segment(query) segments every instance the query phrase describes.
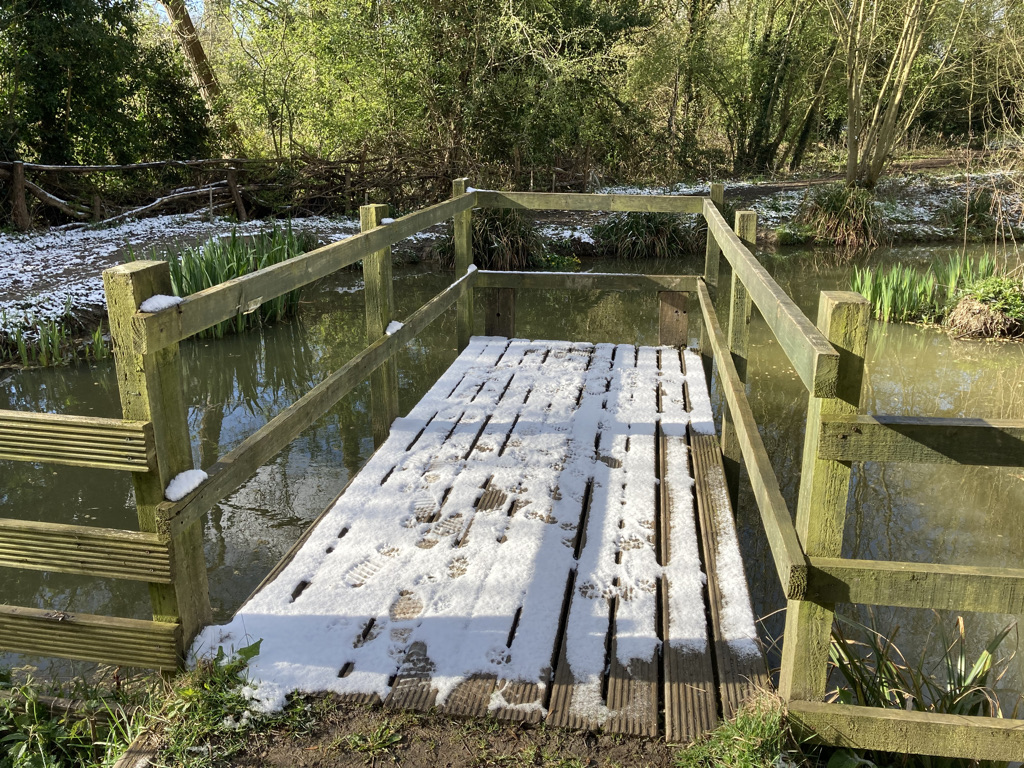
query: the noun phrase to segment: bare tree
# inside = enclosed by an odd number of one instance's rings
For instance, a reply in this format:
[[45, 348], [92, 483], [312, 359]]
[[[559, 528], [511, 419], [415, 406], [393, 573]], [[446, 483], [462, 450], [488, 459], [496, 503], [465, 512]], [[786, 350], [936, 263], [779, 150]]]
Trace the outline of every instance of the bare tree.
[[[935, 41], [935, 33], [951, 4], [942, 0], [823, 0], [846, 56], [847, 90], [847, 156], [846, 183], [850, 186], [874, 187], [898, 139], [907, 131], [942, 72], [949, 66], [964, 16], [972, 0], [953, 3], [959, 6], [955, 19], [940, 40]], [[931, 71], [922, 78], [917, 66], [926, 44], [933, 41]]]
[[160, 0], [171, 22], [172, 27], [181, 45], [183, 51], [208, 107], [213, 111], [216, 103], [221, 94], [220, 86], [199, 38], [184, 0]]

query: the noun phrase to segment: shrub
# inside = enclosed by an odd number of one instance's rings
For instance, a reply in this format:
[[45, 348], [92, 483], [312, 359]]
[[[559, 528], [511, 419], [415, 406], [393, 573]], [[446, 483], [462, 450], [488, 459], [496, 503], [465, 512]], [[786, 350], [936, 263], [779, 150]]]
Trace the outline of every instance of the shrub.
[[966, 198], [956, 198], [949, 201], [937, 211], [937, 218], [939, 222], [948, 227], [961, 230], [965, 229], [974, 234], [983, 235], [995, 233], [997, 222], [995, 214], [997, 207], [992, 190], [987, 187], [978, 187], [968, 193]]
[[[472, 243], [474, 263], [481, 269], [496, 270], [528, 270], [542, 265], [543, 241], [534, 224], [516, 209], [486, 209], [475, 212], [472, 219]], [[450, 268], [454, 265], [454, 236], [451, 232], [434, 246], [434, 257], [444, 265]]]
[[642, 212], [617, 213], [591, 228], [598, 253], [603, 256], [627, 260], [652, 259], [664, 259], [697, 252], [705, 246], [707, 228], [702, 216], [696, 215], [685, 216], [678, 214]]
[[794, 222], [798, 225], [806, 225], [813, 234], [815, 240], [832, 243], [846, 250], [853, 251], [878, 247], [890, 240], [888, 221], [878, 205], [872, 192], [865, 189], [848, 187], [841, 183], [814, 186], [805, 196], [798, 207]]

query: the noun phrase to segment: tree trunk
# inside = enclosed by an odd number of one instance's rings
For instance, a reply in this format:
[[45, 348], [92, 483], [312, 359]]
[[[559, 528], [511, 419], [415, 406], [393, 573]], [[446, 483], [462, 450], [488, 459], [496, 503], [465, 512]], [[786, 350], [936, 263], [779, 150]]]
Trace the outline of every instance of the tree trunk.
[[16, 229], [21, 232], [27, 232], [31, 226], [31, 221], [27, 207], [26, 198], [26, 188], [24, 170], [24, 164], [20, 161], [14, 161], [12, 171], [12, 186], [13, 222]]
[[221, 94], [219, 84], [199, 39], [187, 8], [183, 0], [160, 0], [167, 12], [186, 58], [208, 106], [213, 112], [214, 104]]

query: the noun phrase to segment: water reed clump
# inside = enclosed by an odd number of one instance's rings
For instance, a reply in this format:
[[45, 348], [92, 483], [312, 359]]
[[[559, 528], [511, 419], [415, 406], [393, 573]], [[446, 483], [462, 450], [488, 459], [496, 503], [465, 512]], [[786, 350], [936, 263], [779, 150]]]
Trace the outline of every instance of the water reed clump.
[[0, 366], [42, 367], [61, 366], [79, 362], [102, 360], [110, 357], [111, 349], [102, 321], [91, 330], [73, 314], [69, 305], [61, 316], [53, 318], [40, 318], [30, 314], [17, 319], [11, 318], [5, 313], [0, 313]]
[[[234, 229], [228, 237], [211, 239], [199, 247], [187, 247], [178, 252], [159, 253], [155, 250], [145, 255], [128, 254], [128, 261], [146, 258], [168, 261], [173, 295], [184, 297], [256, 271], [281, 263], [312, 249], [316, 243], [312, 236], [304, 233], [296, 234], [289, 226], [248, 237], [239, 236]], [[221, 338], [224, 334], [241, 332], [248, 326], [277, 321], [295, 314], [299, 305], [301, 289], [296, 290], [264, 302], [257, 310], [239, 314], [200, 333], [199, 337]]]
[[[1000, 660], [997, 654], [1001, 646], [1016, 629], [1015, 622], [993, 635], [972, 663], [968, 649], [974, 646], [968, 640], [963, 618], [957, 615], [952, 633], [937, 619], [937, 632], [931, 633], [918, 661], [912, 664], [895, 644], [898, 626], [886, 633], [844, 617], [837, 616], [830, 649], [830, 659], [842, 684], [830, 698], [844, 704], [964, 716], [1017, 718], [1018, 707], [1005, 714], [997, 692], [998, 683], [1007, 671], [1007, 659]], [[849, 753], [850, 761], [842, 762], [834, 757], [836, 765], [885, 766], [904, 768], [965, 768], [983, 765], [993, 768], [1008, 764], [902, 754], [872, 753], [863, 754]], [[934, 649], [936, 636], [940, 645]]]
[[855, 267], [851, 281], [851, 289], [861, 294], [871, 303], [874, 317], [885, 322], [915, 322], [942, 323], [954, 308], [964, 292], [977, 283], [996, 274], [996, 263], [993, 257], [986, 255], [976, 261], [959, 253], [943, 263], [930, 265], [924, 270], [901, 264], [896, 264], [884, 269]]
[[[474, 213], [472, 220], [472, 252], [474, 264], [482, 270], [520, 271], [544, 267], [544, 242], [532, 221], [516, 209], [485, 209]], [[445, 267], [454, 267], [455, 256], [454, 236], [450, 233], [438, 241], [433, 248], [434, 257]]]
[[882, 207], [876, 202], [875, 195], [869, 190], [836, 183], [814, 187], [805, 195], [798, 208], [793, 223], [798, 230], [805, 233], [806, 239], [830, 243], [850, 253], [875, 248], [891, 241], [891, 227]]
[[706, 241], [706, 224], [700, 215], [685, 216], [680, 214], [652, 212], [630, 212], [614, 214], [591, 229], [597, 251], [602, 256], [631, 261], [645, 259], [664, 259], [695, 253], [703, 248]]

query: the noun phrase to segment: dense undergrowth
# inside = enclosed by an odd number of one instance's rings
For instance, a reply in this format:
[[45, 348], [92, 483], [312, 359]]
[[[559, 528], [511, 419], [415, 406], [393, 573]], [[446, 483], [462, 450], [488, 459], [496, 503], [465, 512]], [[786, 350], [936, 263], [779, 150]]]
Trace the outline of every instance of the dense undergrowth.
[[[474, 265], [486, 270], [519, 271], [540, 269], [559, 271], [577, 271], [581, 262], [574, 254], [570, 243], [564, 240], [548, 243], [541, 235], [532, 221], [516, 209], [485, 209], [475, 213], [472, 219], [472, 248]], [[433, 246], [433, 255], [441, 264], [450, 268], [455, 264], [454, 234], [450, 232]]]

